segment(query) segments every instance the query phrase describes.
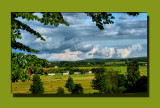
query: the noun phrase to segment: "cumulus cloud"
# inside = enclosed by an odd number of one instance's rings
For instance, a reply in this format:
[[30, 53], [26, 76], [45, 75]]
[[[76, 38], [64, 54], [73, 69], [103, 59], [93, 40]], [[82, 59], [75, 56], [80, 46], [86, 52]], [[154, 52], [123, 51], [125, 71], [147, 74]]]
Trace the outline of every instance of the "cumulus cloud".
[[102, 56], [104, 56], [106, 58], [111, 58], [115, 53], [115, 49], [114, 48], [110, 48], [106, 47], [102, 49], [98, 52], [102, 54]]
[[123, 14], [123, 15], [118, 18], [121, 20], [131, 19], [135, 17], [130, 15], [129, 15], [126, 13]]
[[92, 48], [93, 49], [85, 54], [85, 58], [94, 58], [94, 54], [98, 51], [98, 46], [96, 45]]
[[118, 57], [125, 58], [129, 56], [132, 52], [132, 51], [141, 50], [142, 50], [142, 46], [140, 44], [137, 44], [133, 45], [130, 47], [129, 45], [128, 48], [123, 48], [117, 49], [117, 53]]
[[70, 60], [68, 61], [72, 60], [73, 61], [80, 60], [83, 59], [77, 56], [80, 54], [81, 54], [83, 53], [79, 51], [71, 52], [70, 49], [66, 49], [64, 53], [53, 54], [47, 59], [50, 60]]

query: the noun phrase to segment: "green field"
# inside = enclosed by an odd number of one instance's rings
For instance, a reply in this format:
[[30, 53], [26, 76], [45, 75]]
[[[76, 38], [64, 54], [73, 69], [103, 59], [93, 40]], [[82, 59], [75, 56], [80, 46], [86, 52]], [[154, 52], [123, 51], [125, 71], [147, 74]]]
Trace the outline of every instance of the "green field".
[[[67, 94], [69, 93], [67, 89], [65, 87], [66, 82], [68, 78], [70, 76], [69, 75], [62, 75], [58, 75], [58, 74], [54, 76], [41, 76], [41, 77], [45, 91], [44, 93], [46, 94], [55, 93], [57, 92], [58, 87], [63, 87], [65, 91], [66, 95]], [[94, 77], [94, 74], [85, 74], [83, 75], [70, 75], [76, 84], [80, 83], [84, 89], [84, 93], [88, 94], [89, 93], [99, 92], [96, 90], [95, 90], [91, 87], [91, 83]], [[12, 83], [12, 93], [14, 94], [19, 93], [23, 93], [27, 94], [32, 92], [29, 91], [30, 87], [31, 83], [32, 85], [32, 81], [28, 81], [24, 82], [19, 81], [19, 82]], [[123, 74], [125, 73], [127, 68], [126, 66], [122, 66], [118, 67], [110, 66], [112, 67], [104, 67], [107, 68], [113, 68], [113, 70], [117, 70], [121, 72]], [[141, 75], [147, 75], [147, 66], [140, 66], [139, 68]], [[84, 68], [84, 67], [78, 67], [80, 68]], [[91, 67], [87, 67], [89, 68], [91, 68]], [[86, 68], [87, 68], [86, 66], [85, 69]]]
[[[53, 76], [41, 76], [41, 77], [45, 91], [46, 94], [51, 93], [56, 93], [58, 88], [59, 87], [63, 87], [65, 91], [65, 93], [69, 93], [67, 89], [65, 87], [66, 82], [69, 76], [69, 75], [57, 75]], [[74, 83], [78, 84], [78, 83], [82, 84], [82, 85], [84, 89], [84, 93], [89, 93], [98, 92], [97, 90], [93, 90], [91, 86], [91, 82], [94, 77], [93, 73], [92, 75], [70, 75], [73, 78], [74, 82]], [[15, 93], [32, 93], [29, 90], [30, 86], [32, 83], [32, 81], [28, 81], [24, 82], [19, 81], [19, 82], [12, 83], [12, 91], [13, 95]]]

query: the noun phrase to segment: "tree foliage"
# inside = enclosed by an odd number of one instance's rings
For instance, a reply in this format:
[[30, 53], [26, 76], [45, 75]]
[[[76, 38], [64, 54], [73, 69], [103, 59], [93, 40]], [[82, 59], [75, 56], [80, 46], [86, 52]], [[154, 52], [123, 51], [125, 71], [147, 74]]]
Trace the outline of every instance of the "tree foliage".
[[34, 70], [35, 68], [36, 67], [44, 67], [48, 65], [48, 61], [44, 59], [40, 59], [36, 57], [38, 56], [32, 55], [26, 55], [22, 53], [12, 53], [11, 56], [11, 78], [12, 82], [14, 82], [20, 80], [24, 81], [28, 79], [29, 79], [28, 73], [28, 69], [31, 69], [32, 71], [36, 71]]
[[110, 89], [109, 84], [107, 80], [107, 74], [104, 68], [99, 68], [95, 69], [95, 77], [92, 81], [92, 85], [93, 89], [99, 90], [99, 92], [103, 94], [104, 93], [110, 93], [111, 91], [111, 87]]
[[64, 94], [64, 89], [62, 87], [58, 87], [57, 94]]
[[39, 74], [35, 74], [33, 77], [33, 83], [30, 88], [30, 90], [32, 93], [33, 94], [42, 94], [44, 91], [43, 82], [41, 82], [40, 75]]
[[66, 83], [65, 87], [69, 89], [67, 90], [70, 92], [72, 92], [73, 88], [74, 90], [75, 85], [72, 78], [71, 79], [70, 75]]
[[75, 84], [75, 86], [73, 90], [72, 89], [72, 94], [83, 94], [84, 90], [83, 92], [83, 86], [82, 88], [81, 84]]
[[92, 81], [92, 85], [93, 89], [99, 90], [99, 93], [104, 94], [120, 93], [124, 92], [126, 89], [124, 85], [125, 85], [125, 84], [124, 80], [125, 81], [124, 77], [119, 74], [119, 71], [115, 71], [112, 69], [106, 70], [103, 68], [98, 68], [96, 72], [95, 70], [95, 77]]
[[[96, 22], [96, 26], [101, 30], [105, 29], [104, 28], [104, 24], [112, 24], [115, 22], [112, 20], [116, 18], [111, 14], [113, 13], [101, 12], [86, 12], [87, 15], [91, 17], [93, 22]], [[139, 15], [139, 12], [127, 12], [128, 15], [136, 16]]]
[[136, 82], [140, 77], [139, 65], [138, 62], [134, 61], [130, 62], [127, 64], [127, 75], [128, 87], [130, 87], [134, 85], [135, 83], [136, 85]]
[[[21, 35], [21, 30], [24, 30], [30, 33], [31, 34], [35, 35], [36, 37], [41, 39], [41, 40], [45, 41], [45, 40], [41, 35], [40, 33], [36, 31], [26, 24], [16, 19], [19, 18], [25, 19], [28, 21], [32, 20], [33, 21], [38, 21], [44, 24], [45, 25], [53, 25], [57, 27], [60, 24], [64, 24], [68, 26], [70, 25], [65, 21], [64, 20], [62, 14], [57, 12], [58, 13], [50, 12], [46, 13], [42, 13], [44, 17], [40, 18], [37, 16], [33, 14], [35, 13], [29, 12], [12, 12], [11, 15], [11, 48], [13, 49], [17, 49], [29, 52], [38, 53], [38, 50], [33, 49], [21, 43], [16, 41], [16, 39], [20, 39], [24, 36]], [[48, 61], [43, 59], [43, 60], [38, 58], [34, 55], [26, 55], [22, 53], [12, 53], [11, 58], [11, 62], [12, 66], [11, 73], [12, 76], [11, 77], [13, 82], [20, 80], [26, 81], [25, 80], [30, 78], [28, 77], [27, 76], [27, 69], [31, 68], [33, 67], [29, 67], [34, 64], [34, 66], [42, 67], [46, 67], [47, 64], [48, 66]]]

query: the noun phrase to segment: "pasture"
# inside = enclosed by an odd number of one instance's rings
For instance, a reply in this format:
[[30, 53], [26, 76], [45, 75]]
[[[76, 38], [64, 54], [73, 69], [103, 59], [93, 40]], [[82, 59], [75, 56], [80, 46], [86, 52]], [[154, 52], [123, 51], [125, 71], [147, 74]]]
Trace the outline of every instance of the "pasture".
[[[41, 76], [41, 79], [43, 83], [44, 89], [45, 90], [44, 94], [53, 94], [57, 92], [58, 87], [60, 87], [64, 88], [65, 94], [69, 94], [68, 90], [65, 87], [66, 82], [69, 76], [67, 75], [55, 74], [57, 75], [51, 76]], [[94, 74], [83, 74], [79, 75], [70, 75], [70, 76], [71, 76], [76, 84], [80, 83], [84, 89], [84, 92], [85, 94], [98, 92], [99, 91], [95, 90], [91, 87], [91, 83], [94, 77]], [[12, 93], [14, 94], [19, 93], [28, 94], [32, 93], [29, 91], [30, 87], [31, 83], [32, 85], [32, 81], [28, 81], [24, 82], [19, 81], [19, 82], [12, 83]], [[116, 66], [112, 66], [108, 67], [104, 67], [107, 68], [113, 68], [113, 70], [115, 70], [120, 71], [123, 75], [126, 72], [127, 68], [126, 66], [122, 66], [114, 67]], [[140, 65], [139, 70], [142, 76], [143, 75], [147, 75], [147, 66], [141, 66]], [[94, 67], [87, 67], [89, 68], [93, 68]], [[78, 67], [80, 68], [84, 68], [84, 67]], [[86, 66], [85, 69], [86, 68], [87, 68]]]

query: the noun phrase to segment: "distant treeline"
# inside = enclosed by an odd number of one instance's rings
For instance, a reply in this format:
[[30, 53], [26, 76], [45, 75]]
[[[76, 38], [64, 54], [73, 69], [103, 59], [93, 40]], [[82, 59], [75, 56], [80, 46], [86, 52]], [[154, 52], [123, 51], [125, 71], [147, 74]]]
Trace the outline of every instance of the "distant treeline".
[[142, 66], [146, 64], [147, 61], [147, 57], [139, 57], [135, 58], [122, 58], [106, 59], [99, 59], [97, 58], [93, 59], [89, 59], [77, 61], [55, 61], [57, 62], [53, 61], [49, 63], [51, 64], [47, 67], [52, 67], [56, 66], [61, 67], [87, 67], [102, 66], [126, 66], [127, 64], [127, 62], [132, 61], [136, 61], [141, 63], [138, 63]]
[[82, 60], [80, 61], [85, 61], [90, 63], [103, 62], [121, 62], [132, 61], [143, 62], [147, 62], [147, 57], [138, 57], [134, 58], [118, 58], [104, 59], [98, 59], [100, 58], [90, 59]]

